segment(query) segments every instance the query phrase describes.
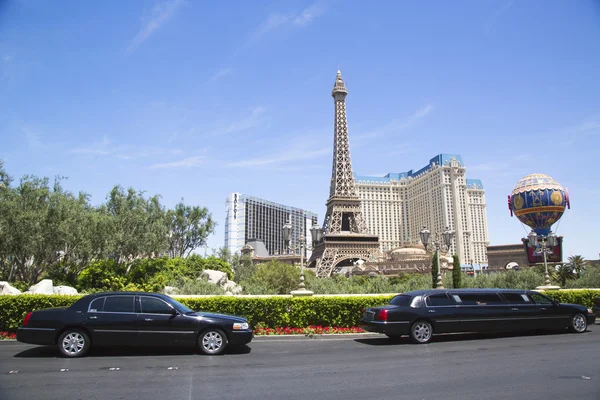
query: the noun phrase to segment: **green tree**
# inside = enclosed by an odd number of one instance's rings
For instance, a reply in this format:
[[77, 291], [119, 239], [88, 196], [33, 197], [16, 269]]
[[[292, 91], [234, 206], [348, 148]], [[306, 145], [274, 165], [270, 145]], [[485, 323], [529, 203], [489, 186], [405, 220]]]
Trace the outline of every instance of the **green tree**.
[[214, 233], [216, 223], [213, 219], [207, 208], [196, 206], [188, 206], [181, 202], [176, 205], [174, 210], [167, 211], [167, 218], [169, 226], [169, 241], [168, 248], [170, 257], [186, 257], [195, 249], [206, 244], [206, 240], [209, 235]]
[[458, 255], [454, 254], [453, 257], [453, 263], [452, 280], [452, 284], [453, 288], [460, 288], [461, 286], [462, 270], [461, 271], [460, 261]]
[[249, 280], [241, 282], [244, 292], [250, 294], [288, 294], [293, 290], [298, 288], [300, 276], [300, 271], [298, 267], [277, 261], [273, 260], [266, 263], [257, 265], [256, 270]]
[[431, 270], [432, 278], [432, 288], [436, 289], [437, 285], [437, 278], [439, 267], [437, 258], [434, 252], [434, 255], [432, 259], [432, 266]]
[[111, 250], [111, 257], [118, 263], [130, 263], [136, 258], [149, 257], [153, 255], [161, 254], [168, 249], [168, 227], [164, 209], [160, 204], [158, 195], [145, 199], [142, 192], [136, 192], [132, 187], [125, 191], [121, 186], [115, 186], [108, 195], [107, 204], [100, 210], [111, 216], [112, 225], [109, 240], [109, 246]]
[[556, 267], [556, 275], [560, 281], [562, 287], [565, 287], [568, 280], [571, 280], [576, 278], [574, 268], [572, 264], [568, 263], [563, 264]]
[[582, 273], [586, 270], [587, 262], [584, 257], [580, 255], [576, 255], [574, 256], [570, 256], [568, 259], [568, 263], [571, 267], [574, 272], [577, 276], [577, 277], [581, 277]]
[[252, 261], [252, 257], [248, 254], [243, 255], [235, 254], [232, 257], [232, 261], [231, 263], [234, 274], [233, 280], [237, 283], [244, 281], [248, 281], [252, 276], [256, 270], [256, 267]]

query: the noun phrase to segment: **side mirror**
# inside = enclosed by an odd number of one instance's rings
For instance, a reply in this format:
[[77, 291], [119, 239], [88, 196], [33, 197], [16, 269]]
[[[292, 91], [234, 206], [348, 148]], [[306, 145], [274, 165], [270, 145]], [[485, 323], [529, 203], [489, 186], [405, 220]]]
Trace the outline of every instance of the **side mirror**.
[[173, 317], [178, 315], [179, 314], [177, 310], [175, 308], [171, 308], [171, 314]]
[[553, 299], [552, 301], [554, 306], [557, 306], [561, 303], [557, 300]]

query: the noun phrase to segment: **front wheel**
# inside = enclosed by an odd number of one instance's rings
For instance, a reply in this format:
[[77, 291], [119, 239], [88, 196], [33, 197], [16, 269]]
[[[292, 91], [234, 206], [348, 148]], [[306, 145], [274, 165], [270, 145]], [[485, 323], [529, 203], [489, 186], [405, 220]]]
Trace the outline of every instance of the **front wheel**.
[[433, 334], [433, 329], [431, 324], [426, 321], [421, 320], [416, 322], [411, 326], [410, 333], [410, 338], [413, 343], [422, 344], [428, 343], [431, 339]]
[[77, 329], [68, 329], [61, 334], [58, 340], [58, 349], [63, 356], [71, 358], [80, 357], [86, 355], [90, 347], [90, 340], [87, 334], [81, 330]]
[[223, 331], [216, 329], [211, 328], [199, 334], [198, 342], [198, 346], [200, 350], [203, 354], [210, 355], [218, 355], [223, 353], [227, 345], [227, 338]]
[[573, 332], [578, 333], [582, 333], [586, 331], [587, 329], [587, 322], [586, 318], [583, 314], [579, 313], [577, 313], [571, 317], [570, 331]]

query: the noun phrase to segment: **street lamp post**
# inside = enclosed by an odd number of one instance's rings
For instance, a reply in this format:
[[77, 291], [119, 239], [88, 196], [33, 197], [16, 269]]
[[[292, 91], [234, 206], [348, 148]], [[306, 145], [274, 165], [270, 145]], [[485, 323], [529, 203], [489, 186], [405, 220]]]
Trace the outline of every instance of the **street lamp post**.
[[440, 261], [439, 258], [439, 251], [442, 250], [445, 252], [449, 250], [452, 240], [454, 233], [449, 230], [449, 227], [446, 227], [445, 231], [440, 234], [439, 231], [436, 235], [436, 239], [430, 242], [431, 234], [429, 230], [425, 226], [420, 233], [421, 241], [425, 247], [427, 249], [430, 244], [435, 250], [436, 254], [436, 258], [438, 269], [436, 289], [444, 289], [442, 278]]
[[538, 235], [532, 230], [528, 236], [528, 246], [531, 247], [534, 254], [542, 254], [543, 258], [545, 274], [545, 286], [550, 288], [551, 284], [550, 279], [548, 271], [547, 260], [547, 254], [553, 254], [553, 249], [557, 243], [557, 238], [555, 234], [551, 232], [547, 235]]
[[321, 239], [322, 237], [322, 232], [320, 227], [315, 223], [310, 230], [312, 238], [312, 245], [307, 245], [305, 236], [301, 235], [298, 239], [298, 243], [291, 245], [291, 238], [292, 226], [290, 220], [282, 227], [284, 242], [289, 254], [289, 250], [293, 250], [300, 249], [300, 267], [301, 271], [298, 289], [291, 292], [292, 296], [310, 296], [314, 293], [306, 289], [304, 281], [305, 280], [304, 273], [304, 250], [312, 250]]

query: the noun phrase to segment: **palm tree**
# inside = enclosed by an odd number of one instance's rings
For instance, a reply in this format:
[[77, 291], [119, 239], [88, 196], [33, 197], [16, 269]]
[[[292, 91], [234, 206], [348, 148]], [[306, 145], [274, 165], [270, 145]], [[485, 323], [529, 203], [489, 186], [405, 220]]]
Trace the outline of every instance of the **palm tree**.
[[571, 256], [568, 258], [568, 262], [570, 265], [574, 273], [577, 274], [577, 277], [580, 277], [582, 272], [586, 270], [587, 260], [583, 257], [579, 255], [574, 255], [576, 256]]

